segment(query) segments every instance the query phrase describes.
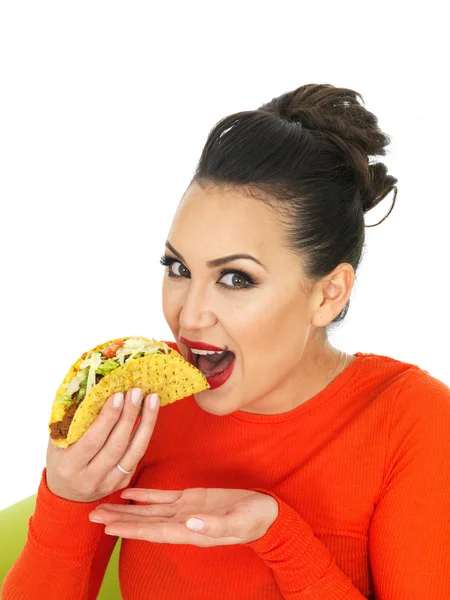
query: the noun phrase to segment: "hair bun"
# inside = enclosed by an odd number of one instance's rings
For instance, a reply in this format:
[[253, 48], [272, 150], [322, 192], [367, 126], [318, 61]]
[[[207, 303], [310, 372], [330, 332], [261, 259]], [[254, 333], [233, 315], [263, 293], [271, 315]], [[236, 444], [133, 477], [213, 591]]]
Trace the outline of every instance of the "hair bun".
[[364, 104], [363, 96], [354, 90], [336, 87], [329, 84], [308, 84], [280, 96], [261, 106], [260, 110], [268, 111], [288, 121], [297, 122], [303, 127], [327, 140], [339, 149], [342, 159], [340, 167], [353, 173], [359, 187], [361, 200], [364, 212], [371, 210], [395, 187], [395, 195], [391, 209], [384, 219], [390, 214], [395, 203], [397, 192], [395, 185], [398, 180], [387, 173], [387, 167], [382, 163], [369, 164], [369, 157], [387, 154], [385, 148], [391, 141], [389, 137], [379, 129], [377, 117], [358, 102], [359, 97]]
[[399, 181], [387, 172], [387, 168], [385, 164], [379, 162], [368, 166], [369, 180], [368, 184], [360, 189], [360, 195], [364, 213], [372, 209], [377, 205], [394, 189], [394, 195], [392, 204], [389, 211], [382, 220], [377, 225], [386, 219], [392, 211], [395, 204], [398, 190], [395, 184]]

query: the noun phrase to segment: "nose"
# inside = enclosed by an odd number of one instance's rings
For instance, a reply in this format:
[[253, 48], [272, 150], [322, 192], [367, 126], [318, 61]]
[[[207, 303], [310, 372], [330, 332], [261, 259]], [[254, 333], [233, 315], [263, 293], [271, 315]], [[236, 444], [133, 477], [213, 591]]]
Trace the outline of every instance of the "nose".
[[191, 280], [186, 294], [183, 303], [179, 318], [181, 331], [185, 332], [190, 331], [196, 331], [213, 327], [216, 323], [217, 319], [211, 307], [208, 292], [206, 286], [202, 286], [200, 281], [197, 285]]

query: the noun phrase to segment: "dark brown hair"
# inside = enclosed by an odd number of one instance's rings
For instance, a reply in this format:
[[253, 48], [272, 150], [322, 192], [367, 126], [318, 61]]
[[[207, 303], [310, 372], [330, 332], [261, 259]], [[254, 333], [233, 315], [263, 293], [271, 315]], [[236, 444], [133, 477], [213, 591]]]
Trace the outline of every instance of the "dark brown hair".
[[[385, 164], [368, 159], [386, 153], [385, 148], [390, 142], [390, 138], [378, 128], [376, 116], [358, 102], [358, 96], [364, 104], [361, 94], [346, 88], [338, 88], [328, 84], [307, 84], [273, 99], [255, 110], [235, 113], [219, 121], [209, 133], [192, 181], [203, 187], [214, 185], [223, 188], [239, 189], [246, 194], [264, 201], [276, 210], [286, 229], [288, 247], [302, 257], [304, 272], [308, 279], [316, 281], [329, 273], [342, 262], [350, 263], [356, 272], [360, 262], [365, 239], [364, 214], [376, 206], [391, 190], [395, 190], [391, 208], [379, 224], [392, 212], [397, 193], [397, 179], [388, 174]], [[345, 316], [349, 307], [349, 301], [333, 322], [338, 324]]]

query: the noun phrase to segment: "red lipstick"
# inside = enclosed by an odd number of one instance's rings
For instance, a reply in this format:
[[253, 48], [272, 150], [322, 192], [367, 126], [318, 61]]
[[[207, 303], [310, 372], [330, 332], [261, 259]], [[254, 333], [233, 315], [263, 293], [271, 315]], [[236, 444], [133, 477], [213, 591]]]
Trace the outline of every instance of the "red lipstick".
[[231, 364], [222, 372], [212, 376], [206, 378], [210, 386], [210, 390], [216, 389], [220, 387], [227, 381], [231, 374], [235, 366], [236, 358], [234, 358]]
[[183, 337], [180, 337], [180, 342], [184, 345], [191, 349], [203, 350], [220, 352], [224, 351], [224, 348], [217, 347], [212, 345], [201, 342], [197, 342], [189, 340]]

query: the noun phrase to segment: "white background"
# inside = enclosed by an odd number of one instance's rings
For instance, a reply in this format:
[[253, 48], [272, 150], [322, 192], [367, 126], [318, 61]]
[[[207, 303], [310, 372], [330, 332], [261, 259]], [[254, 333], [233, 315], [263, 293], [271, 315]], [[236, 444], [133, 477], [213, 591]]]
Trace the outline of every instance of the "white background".
[[[329, 83], [358, 90], [392, 141], [386, 163], [391, 173], [399, 179], [397, 205], [382, 226], [366, 230], [367, 246], [345, 323], [333, 334], [332, 343], [348, 352], [374, 352], [417, 364], [450, 386], [448, 338], [449, 193], [448, 188], [448, 52], [442, 3], [366, 2], [281, 2], [200, 3], [3, 1], [0, 10], [0, 66], [1, 330], [0, 509], [36, 492], [45, 459], [48, 417], [55, 392], [71, 364], [88, 348], [117, 336], [136, 335], [171, 339], [161, 311], [160, 288], [163, 268], [158, 264], [173, 212], [192, 175], [208, 133], [217, 120], [233, 112], [257, 108], [263, 102], [306, 83]], [[366, 217], [367, 224], [378, 222], [390, 208], [392, 195]]]

